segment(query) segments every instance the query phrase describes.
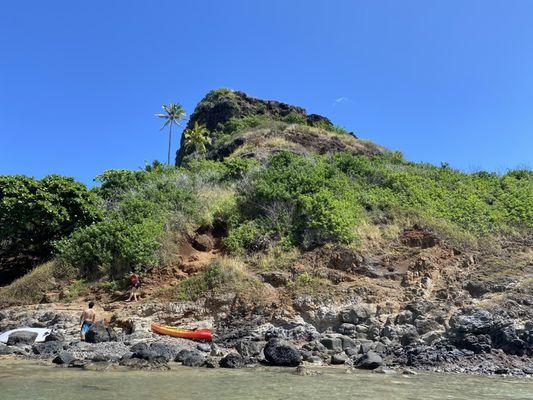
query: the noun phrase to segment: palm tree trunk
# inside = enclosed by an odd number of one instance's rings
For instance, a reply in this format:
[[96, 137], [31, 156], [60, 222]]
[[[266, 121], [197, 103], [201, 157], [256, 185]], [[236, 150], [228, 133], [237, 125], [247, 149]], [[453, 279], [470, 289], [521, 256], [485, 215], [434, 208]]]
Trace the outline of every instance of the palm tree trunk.
[[170, 161], [171, 143], [171, 138], [172, 132], [171, 134], [172, 128], [172, 124], [170, 124], [169, 127], [169, 137], [168, 152], [167, 161], [167, 165], [170, 165]]

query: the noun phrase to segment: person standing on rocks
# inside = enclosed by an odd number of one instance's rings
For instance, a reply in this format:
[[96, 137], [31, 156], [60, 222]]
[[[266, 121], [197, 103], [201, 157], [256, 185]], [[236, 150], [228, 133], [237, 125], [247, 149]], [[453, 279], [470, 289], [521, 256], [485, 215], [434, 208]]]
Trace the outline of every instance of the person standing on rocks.
[[82, 314], [80, 318], [81, 328], [80, 334], [81, 338], [81, 340], [85, 340], [85, 336], [92, 324], [95, 322], [96, 316], [95, 310], [93, 309], [94, 305], [94, 301], [93, 303], [92, 301], [88, 303], [88, 307], [84, 309]]
[[134, 301], [138, 301], [137, 295], [140, 290], [141, 284], [141, 280], [139, 276], [134, 272], [133, 271], [130, 277], [131, 287], [131, 292], [129, 298], [125, 301], [127, 302], [131, 301], [133, 299]]

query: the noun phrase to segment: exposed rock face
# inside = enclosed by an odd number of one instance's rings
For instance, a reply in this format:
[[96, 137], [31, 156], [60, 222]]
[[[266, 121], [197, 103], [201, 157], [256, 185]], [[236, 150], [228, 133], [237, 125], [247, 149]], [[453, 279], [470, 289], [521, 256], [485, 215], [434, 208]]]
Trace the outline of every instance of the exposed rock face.
[[[308, 114], [303, 108], [286, 104], [278, 101], [253, 98], [242, 92], [225, 89], [220, 89], [209, 92], [197, 105], [188, 122], [186, 129], [192, 129], [196, 122], [205, 126], [209, 131], [215, 131], [232, 118], [241, 118], [254, 115], [260, 115], [270, 117], [274, 119], [281, 119], [289, 115], [298, 115], [311, 126], [322, 125], [327, 125], [332, 126], [331, 120], [316, 114]], [[186, 153], [183, 135], [177, 157], [177, 165]]]
[[306, 110], [300, 107], [289, 105], [278, 101], [257, 99], [239, 91], [233, 91], [225, 89], [221, 89], [212, 91], [205, 96], [196, 107], [187, 125], [187, 128], [192, 128], [196, 122], [205, 125], [207, 129], [213, 131], [232, 118], [241, 118], [253, 115], [263, 115], [271, 117], [275, 119], [280, 119], [291, 114], [296, 114], [301, 116], [311, 124], [325, 123], [331, 125], [331, 121], [326, 118], [316, 114], [307, 115]]

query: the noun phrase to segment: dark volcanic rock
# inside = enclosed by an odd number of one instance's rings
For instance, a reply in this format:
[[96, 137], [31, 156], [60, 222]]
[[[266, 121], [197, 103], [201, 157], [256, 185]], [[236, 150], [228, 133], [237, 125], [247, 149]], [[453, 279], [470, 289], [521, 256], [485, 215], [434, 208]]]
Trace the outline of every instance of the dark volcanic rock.
[[173, 361], [181, 349], [175, 345], [163, 343], [152, 343], [149, 349], [151, 353], [153, 353], [156, 357], [160, 357], [167, 361]]
[[462, 313], [453, 315], [450, 319], [450, 327], [455, 331], [461, 333], [467, 333], [480, 334], [489, 333], [493, 326], [494, 320], [492, 314], [485, 310], [476, 309], [478, 310], [468, 310]]
[[85, 341], [89, 343], [98, 343], [111, 341], [115, 341], [117, 338], [116, 334], [111, 327], [105, 327], [102, 322], [97, 322], [92, 324], [85, 336]]
[[45, 337], [45, 342], [59, 341], [63, 341], [65, 340], [63, 334], [60, 334], [62, 333], [56, 331], [52, 331], [50, 334]]
[[22, 331], [17, 331], [19, 332], [15, 332], [10, 335], [6, 344], [10, 346], [29, 345], [33, 344], [35, 340], [38, 335], [36, 332]]
[[135, 358], [151, 361], [155, 360], [157, 358], [157, 354], [151, 350], [149, 345], [145, 343], [139, 343], [129, 348], [132, 353], [132, 357]]
[[325, 346], [328, 350], [333, 350], [331, 351], [339, 352], [343, 350], [342, 342], [341, 338], [335, 337], [326, 337], [320, 340], [321, 344]]
[[492, 347], [492, 341], [490, 335], [486, 334], [480, 334], [478, 335], [465, 333], [461, 333], [456, 335], [453, 342], [458, 348], [463, 349], [471, 350], [475, 353], [479, 353], [490, 352]]
[[263, 115], [271, 117], [275, 119], [280, 119], [290, 114], [298, 114], [305, 118], [307, 117], [306, 111], [302, 108], [271, 100], [263, 100], [251, 97], [244, 93], [239, 91], [233, 91], [225, 89], [210, 91], [197, 105], [187, 124], [187, 128], [191, 129], [196, 122], [205, 125], [208, 130], [215, 131], [222, 124], [226, 123], [232, 118], [241, 118], [254, 115]]
[[[303, 108], [286, 104], [278, 101], [268, 100], [263, 100], [251, 97], [242, 92], [225, 89], [210, 91], [197, 105], [187, 124], [187, 129], [193, 128], [196, 123], [203, 125], [210, 131], [215, 131], [219, 129], [232, 118], [241, 118], [256, 115], [265, 116], [274, 119], [280, 120], [289, 115], [299, 115], [304, 122], [308, 122], [311, 125], [332, 126], [331, 121], [324, 117], [314, 114], [308, 116], [306, 112]], [[185, 144], [183, 134], [182, 136], [180, 149], [177, 155], [177, 164], [179, 164], [188, 153], [190, 151]], [[233, 144], [230, 149], [225, 150], [228, 156], [240, 144]]]
[[205, 362], [205, 356], [199, 352], [194, 350], [190, 350], [192, 351], [188, 351], [181, 356], [181, 361], [184, 366], [197, 367], [201, 367]]
[[235, 353], [230, 353], [220, 360], [219, 365], [223, 368], [239, 368], [243, 366], [244, 365], [244, 361], [242, 357], [239, 354]]
[[124, 358], [118, 363], [122, 366], [125, 366], [133, 369], [146, 370], [153, 370], [164, 371], [171, 370], [167, 363], [158, 360], [150, 361], [144, 359], [136, 358]]
[[63, 342], [57, 341], [50, 341], [52, 342], [37, 343], [33, 345], [32, 349], [34, 354], [49, 357], [58, 353], [63, 350], [64, 350], [65, 346]]
[[61, 351], [52, 361], [53, 363], [61, 365], [66, 364], [68, 364], [76, 359], [73, 355], [66, 351]]
[[524, 341], [519, 338], [514, 327], [510, 325], [506, 325], [501, 327], [495, 328], [491, 333], [493, 343], [495, 348], [501, 348], [505, 353], [510, 354], [517, 355], [521, 356], [525, 354], [528, 346]]
[[366, 369], [373, 369], [377, 368], [382, 365], [383, 365], [383, 360], [381, 356], [380, 356], [376, 353], [372, 351], [369, 351], [358, 359], [357, 358], [356, 364], [355, 364], [357, 368]]
[[266, 345], [264, 349], [265, 358], [270, 364], [278, 366], [290, 366], [292, 367], [300, 365], [302, 361], [301, 355], [298, 349], [291, 344], [285, 341], [277, 339], [270, 339]]

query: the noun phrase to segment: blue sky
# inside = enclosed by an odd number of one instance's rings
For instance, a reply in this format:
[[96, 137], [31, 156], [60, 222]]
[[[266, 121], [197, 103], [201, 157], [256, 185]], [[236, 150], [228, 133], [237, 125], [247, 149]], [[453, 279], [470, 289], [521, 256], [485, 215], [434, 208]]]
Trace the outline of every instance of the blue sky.
[[[258, 97], [275, 99], [305, 107], [308, 111], [324, 115], [360, 136], [404, 153], [408, 159], [439, 164], [442, 160], [467, 171], [483, 168], [503, 173], [508, 168], [533, 165], [533, 1], [448, 0], [438, 1], [289, 1], [105, 1], [3, 1], [0, 16], [0, 174], [26, 174], [38, 177], [57, 172], [91, 183], [94, 176], [109, 168], [136, 168], [153, 159], [166, 160], [166, 135], [158, 131], [160, 122], [154, 117], [163, 102], [180, 101], [190, 114], [198, 101], [211, 89], [225, 87], [241, 90]], [[180, 141], [176, 134], [175, 149]]]

